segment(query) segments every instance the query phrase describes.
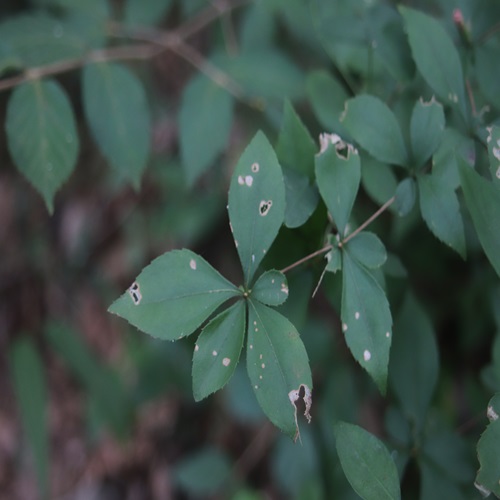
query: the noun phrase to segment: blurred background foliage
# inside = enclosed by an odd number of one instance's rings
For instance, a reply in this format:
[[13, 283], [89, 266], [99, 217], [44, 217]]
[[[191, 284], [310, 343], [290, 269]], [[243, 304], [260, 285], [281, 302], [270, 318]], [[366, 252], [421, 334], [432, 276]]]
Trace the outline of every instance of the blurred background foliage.
[[[297, 327], [308, 350], [315, 383], [312, 425], [301, 424], [302, 444], [295, 445], [267, 422], [257, 405], [241, 363], [225, 390], [195, 405], [191, 389], [192, 339], [166, 344], [141, 334], [105, 311], [150, 260], [166, 250], [188, 247], [198, 252], [228, 278], [239, 282], [237, 258], [226, 218], [227, 189], [232, 169], [247, 140], [261, 127], [276, 144], [287, 97], [315, 139], [323, 130], [348, 135], [338, 121], [345, 99], [364, 90], [390, 102], [401, 123], [409, 123], [410, 105], [425, 87], [412, 62], [394, 1], [269, 0], [263, 1], [152, 0], [148, 1], [4, 0], [0, 6], [0, 120], [6, 122], [9, 97], [25, 67], [42, 67], [75, 57], [81, 64], [55, 76], [70, 100], [79, 140], [77, 165], [55, 197], [53, 209], [17, 171], [4, 134], [0, 134], [0, 498], [103, 499], [230, 498], [240, 500], [279, 498], [348, 500], [358, 498], [345, 479], [336, 454], [333, 421], [339, 419], [357, 423], [385, 441], [401, 473], [404, 498], [478, 498], [473, 486], [477, 463], [474, 447], [486, 424], [485, 409], [491, 394], [500, 390], [500, 286], [481, 250], [470, 220], [465, 218], [468, 253], [467, 263], [431, 236], [415, 209], [404, 219], [385, 214], [372, 225], [392, 253], [383, 274], [397, 330], [407, 332], [393, 346], [388, 397], [384, 400], [347, 351], [340, 327], [340, 280], [327, 275], [316, 298], [309, 300], [321, 273], [321, 262], [299, 268], [289, 274], [290, 299], [280, 309]], [[141, 83], [146, 96], [150, 134], [140, 182], [119, 170], [120, 152], [99, 141], [90, 108], [105, 109], [110, 96], [85, 97], [80, 69], [89, 50], [125, 48], [159, 38], [180, 27], [186, 29], [185, 44], [138, 57], [124, 55], [122, 62]], [[461, 7], [477, 41], [500, 20], [498, 5], [491, 1], [423, 1], [404, 2], [438, 17], [467, 58], [471, 49], [461, 41], [452, 20], [452, 9]], [[268, 266], [281, 268], [320, 247], [328, 217], [321, 203], [305, 226], [284, 228], [267, 259]], [[489, 122], [498, 120], [498, 65], [499, 37], [493, 36], [478, 50], [473, 83], [478, 109], [490, 102]], [[362, 222], [394, 193], [400, 173], [382, 165], [377, 176], [363, 164], [363, 189], [355, 205], [354, 219]], [[450, 128], [441, 154], [460, 148], [465, 156], [484, 154], [473, 140]], [[73, 32], [86, 42], [75, 51], [69, 37]], [[138, 116], [125, 106], [121, 119], [132, 123]], [[287, 144], [282, 144], [280, 157], [287, 166]]]

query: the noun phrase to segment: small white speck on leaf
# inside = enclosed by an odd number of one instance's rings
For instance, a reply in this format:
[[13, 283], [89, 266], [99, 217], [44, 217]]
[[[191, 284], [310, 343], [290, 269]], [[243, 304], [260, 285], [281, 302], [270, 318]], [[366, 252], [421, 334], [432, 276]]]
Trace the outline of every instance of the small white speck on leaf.
[[386, 334], [385, 334], [388, 339], [390, 336], [390, 332], [386, 332]]
[[241, 176], [238, 176], [238, 184], [243, 185], [245, 184], [245, 178], [244, 180], [243, 176], [239, 175]]
[[357, 312], [355, 314], [355, 319], [358, 320], [359, 320], [360, 316], [360, 314], [361, 313]]
[[253, 323], [255, 327], [257, 325], [257, 321], [255, 321]]
[[190, 262], [190, 267], [192, 270], [196, 270], [197, 266], [196, 261], [193, 259], [191, 259]]
[[346, 323], [343, 323], [342, 327], [342, 331], [345, 332], [348, 330], [348, 327]]
[[253, 330], [256, 332], [260, 331], [259, 330], [257, 327]]
[[260, 353], [259, 359], [262, 360], [263, 359], [263, 355], [261, 354]]
[[245, 184], [249, 187], [251, 187], [253, 183], [253, 177], [249, 175], [248, 174], [245, 178]]
[[369, 361], [371, 358], [371, 352], [369, 350], [365, 350], [363, 354], [363, 357], [365, 361]]
[[300, 396], [300, 391], [303, 387], [304, 392], [303, 400], [305, 404], [305, 409], [304, 414], [309, 424], [311, 422], [311, 418], [310, 411], [312, 404], [312, 392], [310, 388], [305, 384], [301, 384], [297, 390], [291, 390], [288, 394], [289, 400], [294, 407], [295, 415], [296, 433], [294, 437], [294, 442], [299, 438], [300, 440], [300, 435], [297, 418], [297, 407], [296, 403]]
[[217, 356], [217, 351], [215, 350], [213, 350], [212, 354], [213, 356]]
[[227, 367], [231, 362], [230, 358], [226, 358], [228, 357], [224, 358], [223, 357], [222, 364]]
[[258, 389], [258, 385], [256, 385], [253, 387], [257, 390]]
[[490, 421], [491, 422], [498, 420], [499, 416], [491, 405], [490, 404], [487, 408], [487, 417]]
[[252, 263], [256, 262], [255, 261], [255, 256], [256, 255], [252, 254], [251, 259], [252, 259]]
[[195, 344], [195, 352], [199, 351], [199, 345], [197, 344]]
[[128, 292], [131, 297], [133, 302], [134, 302], [134, 305], [139, 305], [142, 299], [142, 295], [140, 291], [140, 287], [138, 283], [136, 282], [135, 282], [129, 287]]
[[261, 376], [260, 374], [259, 379], [262, 380], [263, 378], [262, 374]]
[[250, 349], [253, 349], [253, 345], [251, 343], [249, 346]]
[[281, 288], [281, 292], [287, 295], [289, 294], [289, 290], [285, 283], [282, 283]]
[[262, 363], [261, 365], [262, 369], [265, 369], [265, 363]]
[[262, 200], [260, 203], [259, 208], [259, 212], [261, 216], [266, 216], [271, 208], [273, 203], [272, 200], [267, 200], [269, 201]]
[[258, 163], [256, 162], [252, 164], [251, 168], [252, 172], [257, 173], [259, 171], [259, 167], [260, 168]]

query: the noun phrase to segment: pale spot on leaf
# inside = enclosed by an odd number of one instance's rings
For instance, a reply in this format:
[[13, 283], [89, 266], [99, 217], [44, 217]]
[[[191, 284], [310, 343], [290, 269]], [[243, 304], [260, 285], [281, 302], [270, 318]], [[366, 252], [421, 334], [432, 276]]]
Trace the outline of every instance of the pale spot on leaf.
[[228, 359], [227, 357], [222, 360], [222, 364], [227, 367], [227, 365], [228, 367], [231, 361], [229, 357]]
[[487, 416], [491, 423], [492, 422], [498, 420], [499, 416], [491, 405], [489, 405], [487, 409]]
[[251, 343], [249, 346], [250, 349], [253, 349], [253, 345]]
[[355, 314], [355, 319], [358, 320], [359, 320], [360, 316], [360, 314], [361, 313], [357, 312]]
[[289, 291], [289, 290], [285, 283], [282, 283], [281, 288], [281, 292], [282, 292], [287, 295], [288, 295]]
[[371, 352], [369, 350], [365, 350], [363, 354], [363, 357], [365, 361], [369, 361], [371, 358]]
[[196, 270], [197, 266], [196, 261], [193, 259], [191, 259], [190, 263], [190, 267], [192, 270]]
[[258, 163], [256, 162], [252, 164], [251, 168], [252, 172], [257, 173], [259, 171], [259, 167], [260, 168]]
[[244, 180], [243, 176], [240, 175], [238, 178], [238, 184], [243, 185], [245, 184], [245, 178]]
[[197, 344], [195, 344], [195, 352], [199, 351], [199, 345]]
[[261, 365], [262, 369], [265, 369], [265, 363], [262, 363]]
[[386, 337], [389, 338], [390, 336], [390, 332], [386, 332]]
[[342, 331], [345, 332], [348, 330], [348, 327], [346, 323], [343, 323], [342, 327]]
[[249, 175], [245, 177], [245, 184], [249, 187], [251, 187], [253, 183], [253, 177]]
[[213, 350], [212, 354], [213, 356], [217, 356], [217, 351], [215, 350]]

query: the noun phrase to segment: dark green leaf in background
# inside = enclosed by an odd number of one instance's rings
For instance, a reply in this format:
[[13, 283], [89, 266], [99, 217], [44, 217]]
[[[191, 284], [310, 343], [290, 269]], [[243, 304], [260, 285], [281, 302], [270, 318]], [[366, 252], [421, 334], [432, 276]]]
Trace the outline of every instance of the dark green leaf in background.
[[139, 188], [142, 174], [149, 158], [151, 136], [150, 131], [150, 113], [145, 91], [141, 82], [128, 68], [119, 64], [100, 63], [87, 65], [83, 70], [83, 99], [85, 115], [94, 139], [103, 154], [120, 175], [131, 183], [135, 189]]
[[480, 465], [475, 484], [478, 489], [485, 495], [492, 491], [498, 499], [500, 496], [500, 455], [499, 451], [500, 445], [500, 393], [497, 393], [488, 404], [487, 415], [490, 422], [478, 441], [477, 448], [478, 458]]
[[347, 129], [352, 137], [367, 151], [378, 160], [382, 162], [404, 166], [408, 165], [408, 156], [399, 124], [393, 112], [379, 98], [369, 95], [360, 95], [347, 101], [340, 121]]
[[465, 235], [463, 221], [460, 212], [459, 202], [454, 190], [441, 180], [432, 174], [417, 177], [420, 207], [422, 216], [431, 232], [440, 240], [458, 253], [465, 260], [466, 250]]
[[470, 213], [481, 244], [490, 262], [500, 277], [500, 254], [498, 250], [500, 247], [500, 219], [498, 215], [500, 212], [500, 189], [491, 182], [482, 177], [459, 156], [458, 163], [462, 187], [467, 207]]
[[257, 268], [275, 239], [284, 220], [285, 212], [285, 190], [282, 172], [274, 151], [263, 133], [258, 132], [242, 154], [233, 174], [230, 187], [228, 208], [231, 227], [244, 273], [246, 286], [250, 283]]
[[297, 406], [302, 407], [298, 400], [303, 398], [305, 403], [305, 415], [310, 420], [309, 410], [312, 403], [312, 379], [307, 354], [301, 339], [293, 324], [278, 312], [256, 301], [250, 299], [248, 317], [247, 362], [248, 372], [254, 392], [260, 405], [270, 420], [285, 433], [296, 440], [299, 435], [299, 431], [297, 419]]
[[411, 118], [410, 131], [413, 160], [417, 168], [423, 165], [431, 156], [440, 144], [444, 130], [445, 124], [445, 118], [443, 108], [434, 98], [428, 102], [424, 102], [421, 98], [415, 105]]
[[132, 405], [123, 385], [116, 372], [112, 367], [98, 360], [78, 334], [62, 324], [50, 323], [45, 327], [45, 334], [52, 347], [64, 360], [68, 368], [86, 391], [99, 416], [103, 421], [114, 433], [117, 437], [124, 439], [128, 436], [131, 429], [132, 419]]
[[286, 197], [285, 225], [290, 228], [294, 228], [302, 226], [309, 218], [317, 207], [319, 200], [319, 194], [316, 185], [311, 183], [308, 176], [297, 173], [293, 170], [289, 169], [284, 169], [283, 173], [284, 177]]
[[230, 379], [238, 363], [243, 344], [245, 329], [245, 303], [241, 300], [214, 318], [205, 326], [197, 340], [194, 351], [192, 372], [193, 378], [193, 393], [196, 401], [200, 400], [222, 388]]
[[317, 147], [305, 126], [289, 101], [286, 100], [284, 110], [283, 123], [276, 148], [276, 154], [282, 166], [293, 170], [310, 178], [314, 177], [314, 157], [317, 151]]
[[179, 116], [180, 152], [188, 184], [192, 185], [205, 170], [213, 164], [217, 157], [224, 149], [227, 143], [231, 127], [233, 115], [233, 97], [225, 90], [203, 75], [197, 75], [186, 86], [183, 92]]
[[426, 313], [412, 294], [408, 293], [401, 310], [395, 321], [389, 369], [389, 379], [390, 385], [398, 400], [403, 413], [416, 428], [417, 432], [421, 432], [424, 426], [427, 413], [438, 380], [439, 366], [438, 349], [432, 325]]
[[48, 423], [48, 400], [44, 366], [33, 342], [27, 338], [21, 338], [13, 343], [9, 353], [10, 369], [15, 393], [19, 408], [22, 425], [33, 454], [34, 462], [39, 486], [40, 498], [49, 499], [49, 446]]
[[392, 319], [387, 299], [384, 292], [372, 274], [357, 262], [350, 253], [347, 244], [343, 251], [342, 267], [343, 275], [342, 300], [341, 311], [342, 328], [348, 346], [354, 357], [371, 376], [381, 392], [385, 394], [391, 341]]
[[358, 151], [350, 144], [343, 142], [338, 135], [323, 134], [321, 138], [321, 151], [315, 158], [316, 177], [320, 193], [337, 227], [339, 234], [343, 237], [358, 190], [361, 176], [361, 169]]
[[279, 271], [274, 270], [270, 270], [259, 276], [252, 289], [251, 296], [254, 299], [269, 306], [278, 306], [282, 304], [287, 300], [289, 292], [288, 285], [285, 275]]
[[477, 81], [480, 88], [488, 101], [499, 110], [500, 108], [500, 95], [498, 91], [498, 83], [500, 76], [500, 68], [498, 68], [497, 62], [500, 55], [500, 50], [494, 43], [490, 45], [486, 44], [478, 44], [474, 53], [476, 65], [475, 64]]
[[241, 295], [241, 291], [228, 281], [200, 256], [185, 249], [167, 252], [154, 260], [145, 267], [128, 290], [110, 306], [109, 311], [122, 317], [141, 330], [155, 337], [168, 340], [175, 340], [192, 333], [221, 305], [228, 299]]
[[56, 192], [69, 177], [74, 169], [79, 149], [79, 141], [73, 111], [69, 100], [61, 86], [53, 80], [46, 81], [34, 80], [16, 88], [9, 99], [6, 120], [6, 128], [9, 150], [17, 167], [43, 197], [49, 211], [53, 213], [53, 199]]
[[493, 183], [500, 189], [500, 127], [494, 124], [489, 130], [489, 134], [487, 140], [488, 152], [489, 156], [490, 170]]
[[350, 484], [359, 496], [365, 500], [396, 500], [401, 498], [399, 479], [396, 466], [388, 450], [380, 440], [359, 426], [343, 422], [337, 422], [334, 428], [337, 450], [342, 467]]
[[463, 73], [459, 55], [451, 39], [437, 19], [416, 10], [401, 6], [399, 8], [404, 20], [413, 56], [418, 69], [428, 84], [444, 102], [452, 105], [457, 104], [463, 116], [467, 116], [467, 108]]
[[124, 7], [124, 22], [130, 25], [153, 25], [159, 23], [164, 18], [172, 4], [172, 0], [149, 0], [145, 2], [142, 0], [126, 0]]
[[377, 204], [382, 205], [390, 199], [395, 193], [398, 185], [397, 178], [392, 169], [389, 165], [380, 162], [367, 155], [361, 155], [361, 180], [363, 188], [367, 193]]
[[321, 125], [328, 131], [337, 133], [344, 137], [345, 135], [345, 129], [340, 123], [339, 118], [344, 108], [345, 101], [349, 98], [346, 91], [337, 80], [332, 77], [326, 70], [317, 70], [307, 74], [306, 85], [306, 89], [307, 95], [316, 116]]

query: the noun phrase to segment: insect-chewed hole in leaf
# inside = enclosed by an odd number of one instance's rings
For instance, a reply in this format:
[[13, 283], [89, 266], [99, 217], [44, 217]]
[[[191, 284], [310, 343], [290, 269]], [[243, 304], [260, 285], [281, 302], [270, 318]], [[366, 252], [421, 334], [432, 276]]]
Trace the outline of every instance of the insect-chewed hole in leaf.
[[288, 393], [289, 400], [294, 407], [295, 415], [296, 433], [294, 437], [295, 442], [300, 435], [297, 418], [297, 402], [301, 397], [303, 400], [305, 405], [305, 409], [304, 414], [309, 424], [311, 422], [311, 418], [310, 411], [312, 403], [312, 392], [310, 388], [305, 384], [301, 384], [298, 389], [293, 390]]
[[252, 172], [256, 173], [258, 172], [260, 168], [258, 163], [256, 162], [252, 164], [251, 168]]
[[487, 416], [491, 423], [492, 422], [498, 420], [499, 416], [494, 409], [493, 406], [489, 405], [487, 408]]
[[348, 159], [351, 153], [358, 154], [357, 150], [350, 144], [342, 140], [340, 136], [335, 134], [322, 133], [324, 134], [320, 134], [320, 155], [325, 152], [328, 148], [330, 144], [334, 146], [337, 154], [341, 158]]
[[266, 216], [272, 206], [272, 200], [267, 200], [269, 201], [262, 200], [260, 203], [259, 208], [259, 212], [261, 216]]
[[287, 296], [289, 292], [289, 290], [286, 284], [284, 283], [282, 283], [281, 288], [281, 292], [285, 293]]
[[142, 294], [141, 294], [139, 285], [136, 281], [129, 287], [128, 291], [135, 305], [137, 305], [141, 302], [142, 298]]

